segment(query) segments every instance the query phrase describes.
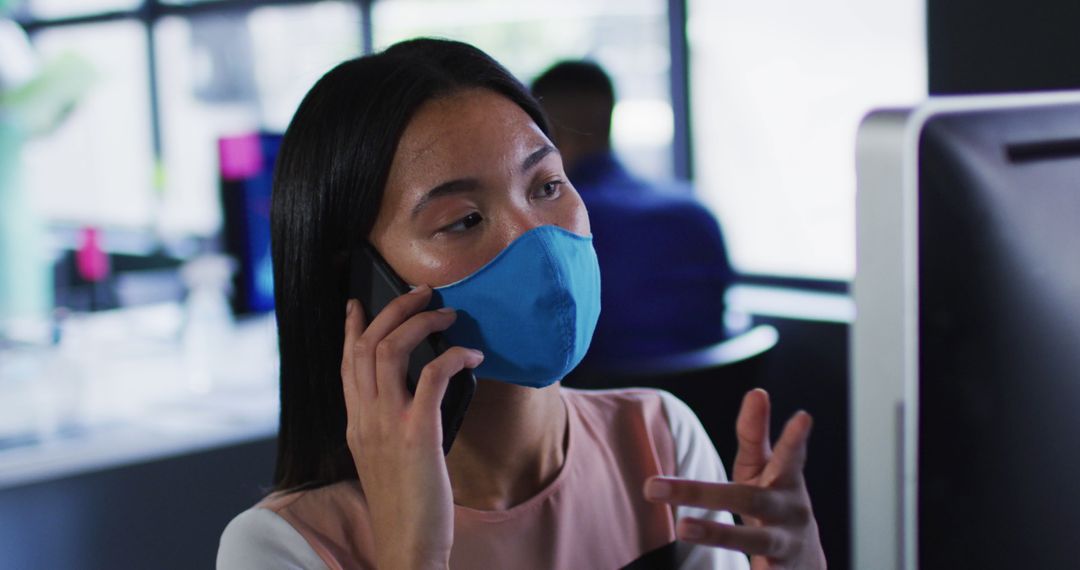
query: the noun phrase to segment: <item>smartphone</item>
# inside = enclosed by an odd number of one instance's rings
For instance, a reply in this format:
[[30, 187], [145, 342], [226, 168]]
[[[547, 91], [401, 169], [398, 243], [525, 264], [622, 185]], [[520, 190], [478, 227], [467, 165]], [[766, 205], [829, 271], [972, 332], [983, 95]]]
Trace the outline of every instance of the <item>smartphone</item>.
[[[361, 301], [369, 323], [394, 299], [410, 291], [409, 287], [370, 244], [365, 241], [350, 253], [349, 297]], [[476, 389], [476, 378], [471, 369], [463, 369], [451, 378], [441, 404], [441, 412], [444, 455], [448, 454]], [[406, 380], [409, 391], [414, 395], [423, 368], [450, 347], [442, 334], [436, 333], [429, 336], [414, 349], [410, 356]]]

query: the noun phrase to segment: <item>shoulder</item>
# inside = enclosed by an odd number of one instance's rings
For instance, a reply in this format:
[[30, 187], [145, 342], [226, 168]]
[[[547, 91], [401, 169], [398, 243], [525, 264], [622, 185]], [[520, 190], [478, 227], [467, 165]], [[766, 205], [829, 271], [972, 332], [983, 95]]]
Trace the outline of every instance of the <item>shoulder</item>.
[[290, 523], [273, 511], [263, 507], [254, 507], [237, 515], [226, 527], [221, 536], [217, 557], [216, 567], [220, 570], [275, 569], [325, 569], [326, 565], [297, 530]]
[[694, 412], [681, 400], [667, 391], [651, 388], [622, 388], [598, 390], [590, 390], [562, 387], [562, 393], [567, 402], [580, 411], [591, 413], [624, 414], [663, 414], [666, 423], [671, 427], [686, 430], [700, 424]]
[[[586, 424], [592, 424], [599, 431], [625, 434], [633, 426], [642, 426], [649, 432], [654, 445], [672, 454], [675, 462], [674, 467], [678, 476], [688, 475], [680, 472], [682, 467], [699, 467], [703, 463], [712, 463], [717, 454], [700, 421], [688, 405], [672, 394], [663, 390], [648, 388], [624, 388], [604, 390], [586, 390], [562, 388], [564, 398]], [[707, 475], [717, 476], [716, 470], [709, 469]]]
[[562, 388], [566, 401], [573, 406], [586, 423], [591, 423], [606, 431], [612, 431], [625, 434], [624, 428], [632, 424], [643, 425], [651, 434], [654, 444], [673, 454], [674, 464], [671, 474], [675, 476], [716, 481], [727, 481], [726, 472], [711, 440], [699, 419], [687, 404], [672, 394], [663, 390], [647, 388], [627, 388], [607, 390], [585, 390]]
[[604, 390], [581, 390], [562, 388], [563, 397], [576, 425], [576, 447], [584, 445], [603, 452], [624, 467], [629, 465], [647, 469], [653, 473], [673, 473], [676, 456], [661, 394], [659, 390], [640, 388], [627, 388]]
[[726, 471], [711, 439], [700, 420], [687, 404], [675, 396], [667, 392], [661, 392], [661, 397], [675, 447], [676, 463], [676, 473], [679, 477], [716, 482], [727, 482]]
[[[563, 388], [564, 397], [577, 411], [579, 416], [592, 418], [597, 433], [602, 435], [604, 443], [617, 452], [625, 446], [641, 447], [645, 439], [664, 465], [662, 473], [669, 476], [711, 482], [727, 482], [727, 476], [724, 467], [708, 435], [700, 421], [688, 405], [675, 396], [663, 390], [640, 388], [605, 390], [580, 390]], [[677, 567], [684, 569], [748, 569], [748, 559], [740, 553], [678, 541], [676, 548]], [[731, 513], [679, 506], [675, 511], [675, 518], [693, 517], [732, 525]], [[649, 434], [647, 438], [635, 437], [637, 427], [644, 427]], [[672, 459], [664, 461], [664, 455]]]
[[611, 421], [634, 419], [644, 416], [650, 418], [658, 414], [663, 414], [663, 391], [649, 388], [624, 388], [597, 390], [587, 390], [562, 387], [562, 393], [568, 405], [573, 406], [579, 414], [588, 419]]
[[657, 391], [674, 441], [676, 445], [677, 457], [681, 461], [693, 454], [716, 453], [711, 441], [700, 420], [689, 406], [679, 398], [666, 391]]

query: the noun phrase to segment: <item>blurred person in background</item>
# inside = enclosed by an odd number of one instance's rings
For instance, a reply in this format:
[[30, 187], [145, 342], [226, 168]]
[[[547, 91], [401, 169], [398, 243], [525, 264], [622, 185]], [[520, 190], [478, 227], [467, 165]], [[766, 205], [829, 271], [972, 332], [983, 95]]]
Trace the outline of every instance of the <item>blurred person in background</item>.
[[611, 127], [616, 98], [611, 79], [598, 64], [588, 61], [563, 61], [551, 67], [532, 82], [532, 92], [547, 114], [567, 175], [587, 206], [603, 283], [603, 309], [583, 369], [603, 371], [607, 365], [629, 358], [663, 356], [704, 347], [726, 339], [724, 293], [734, 278], [719, 225], [713, 216], [682, 189], [665, 188], [632, 175], [621, 163], [612, 148]]
[[[274, 493], [236, 517], [222, 533], [217, 565], [224, 570], [290, 568], [620, 568], [626, 566], [701, 569], [825, 568], [824, 556], [802, 473], [812, 419], [803, 411], [791, 419], [773, 447], [769, 434], [769, 398], [760, 389], [746, 395], [736, 428], [742, 442], [729, 484], [723, 464], [693, 411], [666, 392], [642, 389], [585, 392], [561, 387], [559, 380], [582, 360], [599, 313], [599, 275], [587, 211], [566, 174], [540, 107], [520, 82], [482, 51], [461, 42], [421, 39], [397, 44], [380, 53], [344, 62], [323, 76], [307, 94], [288, 127], [276, 162], [271, 212], [276, 315], [280, 349], [281, 411]], [[370, 244], [411, 289], [375, 314], [348, 293], [349, 251]], [[465, 368], [476, 370], [477, 389], [453, 446], [444, 457], [440, 404], [451, 377]], [[437, 331], [452, 346], [424, 366], [414, 394], [405, 385], [410, 353]], [[734, 526], [730, 512], [742, 513], [745, 524]]]

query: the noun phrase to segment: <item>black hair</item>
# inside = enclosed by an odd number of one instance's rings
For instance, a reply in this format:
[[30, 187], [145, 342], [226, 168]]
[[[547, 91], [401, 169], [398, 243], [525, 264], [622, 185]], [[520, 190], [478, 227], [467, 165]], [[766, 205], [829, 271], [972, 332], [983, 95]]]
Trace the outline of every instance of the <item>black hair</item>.
[[340, 374], [344, 336], [348, 252], [368, 236], [374, 224], [398, 142], [409, 120], [423, 103], [470, 88], [482, 88], [501, 94], [522, 108], [546, 135], [550, 132], [542, 110], [524, 86], [490, 56], [468, 44], [448, 40], [416, 39], [393, 45], [383, 52], [346, 61], [325, 74], [304, 97], [285, 134], [275, 166], [271, 208], [272, 257], [280, 359], [280, 422], [277, 463], [272, 483], [277, 491], [312, 488], [358, 477], [345, 439], [346, 415]]

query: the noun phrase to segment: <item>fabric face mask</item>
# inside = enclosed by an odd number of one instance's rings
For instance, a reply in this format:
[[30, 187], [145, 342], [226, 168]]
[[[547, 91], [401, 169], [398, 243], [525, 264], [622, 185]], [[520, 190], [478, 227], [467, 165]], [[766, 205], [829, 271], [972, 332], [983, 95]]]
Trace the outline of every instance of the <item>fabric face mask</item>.
[[455, 283], [434, 289], [431, 308], [451, 307], [457, 310], [457, 321], [444, 334], [449, 344], [482, 350], [485, 360], [475, 371], [476, 377], [494, 379], [520, 385], [541, 388], [560, 380], [580, 363], [588, 348], [600, 313], [600, 277], [598, 264], [591, 237], [583, 237], [556, 226], [541, 226], [524, 233], [478, 271]]

